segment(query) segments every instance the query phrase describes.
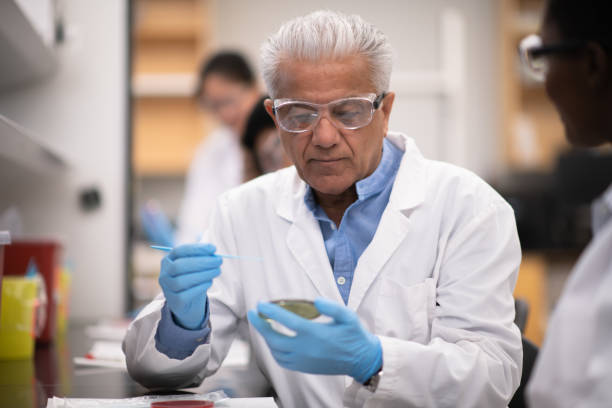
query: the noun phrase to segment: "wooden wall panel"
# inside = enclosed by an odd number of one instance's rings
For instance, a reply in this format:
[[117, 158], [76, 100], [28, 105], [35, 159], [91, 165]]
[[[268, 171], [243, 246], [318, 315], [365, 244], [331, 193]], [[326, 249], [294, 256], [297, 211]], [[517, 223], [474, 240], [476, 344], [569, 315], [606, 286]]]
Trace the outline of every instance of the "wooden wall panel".
[[196, 147], [213, 124], [211, 120], [202, 115], [195, 100], [188, 98], [140, 98], [135, 100], [134, 107], [134, 140], [133, 161], [136, 173], [142, 175], [161, 175], [165, 174], [176, 175], [185, 173], [193, 156]]

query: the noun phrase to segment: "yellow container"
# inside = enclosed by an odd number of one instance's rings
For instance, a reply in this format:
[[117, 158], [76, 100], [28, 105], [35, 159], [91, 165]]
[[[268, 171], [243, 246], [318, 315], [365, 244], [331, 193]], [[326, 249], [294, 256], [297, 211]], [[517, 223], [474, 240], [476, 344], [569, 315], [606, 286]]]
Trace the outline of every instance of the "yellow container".
[[30, 358], [33, 353], [35, 336], [34, 333], [35, 313], [37, 290], [37, 281], [33, 279], [21, 277], [6, 276], [3, 278], [0, 319], [0, 359], [4, 360], [21, 359]]
[[66, 267], [62, 267], [59, 275], [58, 290], [59, 295], [57, 305], [57, 324], [56, 328], [58, 337], [66, 334], [69, 314], [69, 299], [71, 283], [71, 275]]

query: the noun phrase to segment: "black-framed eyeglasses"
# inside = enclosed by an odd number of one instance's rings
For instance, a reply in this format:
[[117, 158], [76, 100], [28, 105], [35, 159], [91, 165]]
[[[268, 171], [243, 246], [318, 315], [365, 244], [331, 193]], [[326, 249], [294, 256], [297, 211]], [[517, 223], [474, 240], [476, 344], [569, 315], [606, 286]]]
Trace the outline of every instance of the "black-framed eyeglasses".
[[547, 56], [555, 54], [568, 54], [575, 53], [584, 48], [585, 44], [581, 41], [569, 41], [557, 44], [543, 45], [542, 39], [539, 35], [531, 34], [524, 38], [520, 43], [518, 50], [523, 64], [527, 69], [530, 75], [535, 79], [539, 81], [544, 81], [549, 68]]
[[281, 128], [287, 132], [300, 133], [308, 131], [314, 128], [322, 116], [323, 112], [327, 112], [329, 118], [336, 127], [344, 129], [353, 130], [366, 126], [371, 122], [374, 113], [381, 105], [386, 93], [382, 92], [379, 96], [373, 93], [360, 96], [349, 97], [335, 100], [325, 104], [319, 104], [286, 98], [274, 100], [274, 114]]

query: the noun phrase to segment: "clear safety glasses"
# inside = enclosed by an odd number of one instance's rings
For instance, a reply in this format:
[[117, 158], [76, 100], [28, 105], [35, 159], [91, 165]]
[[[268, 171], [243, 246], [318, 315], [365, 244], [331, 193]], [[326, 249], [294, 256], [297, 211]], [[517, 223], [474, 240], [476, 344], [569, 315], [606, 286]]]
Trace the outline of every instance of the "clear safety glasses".
[[519, 49], [519, 53], [523, 64], [527, 69], [529, 73], [535, 80], [544, 81], [548, 72], [549, 67], [548, 56], [555, 54], [566, 54], [575, 53], [584, 47], [584, 42], [572, 41], [563, 43], [548, 45], [544, 45], [540, 36], [533, 34], [526, 37], [520, 42]]
[[336, 127], [344, 129], [353, 130], [366, 126], [371, 122], [374, 112], [379, 108], [384, 97], [385, 93], [378, 95], [373, 93], [362, 96], [351, 97], [340, 99], [324, 104], [317, 104], [308, 102], [289, 99], [274, 99], [274, 113], [279, 124], [282, 129], [289, 132], [299, 133], [308, 131], [314, 128], [318, 123], [324, 112], [327, 112], [328, 117]]

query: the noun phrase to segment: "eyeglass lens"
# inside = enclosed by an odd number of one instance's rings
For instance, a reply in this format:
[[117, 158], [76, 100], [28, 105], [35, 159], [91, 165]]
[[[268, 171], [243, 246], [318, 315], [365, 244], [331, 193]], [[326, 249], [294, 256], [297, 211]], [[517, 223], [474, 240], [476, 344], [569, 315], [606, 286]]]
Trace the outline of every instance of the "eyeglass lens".
[[539, 55], [537, 56], [530, 52], [530, 67], [533, 72], [538, 76], [543, 76], [547, 73], [548, 69], [548, 59], [543, 55]]
[[[328, 109], [330, 118], [335, 124], [347, 129], [354, 129], [365, 126], [370, 122], [373, 110], [373, 106], [372, 102], [366, 99], [345, 99], [328, 105]], [[321, 114], [320, 107], [304, 103], [296, 102], [291, 102], [277, 107], [277, 114], [280, 121], [284, 128], [289, 131], [304, 131], [310, 129], [318, 120]]]
[[538, 81], [544, 81], [548, 68], [548, 59], [543, 55], [536, 52], [542, 45], [542, 41], [539, 35], [530, 35], [521, 41], [520, 50], [521, 58], [531, 77]]

